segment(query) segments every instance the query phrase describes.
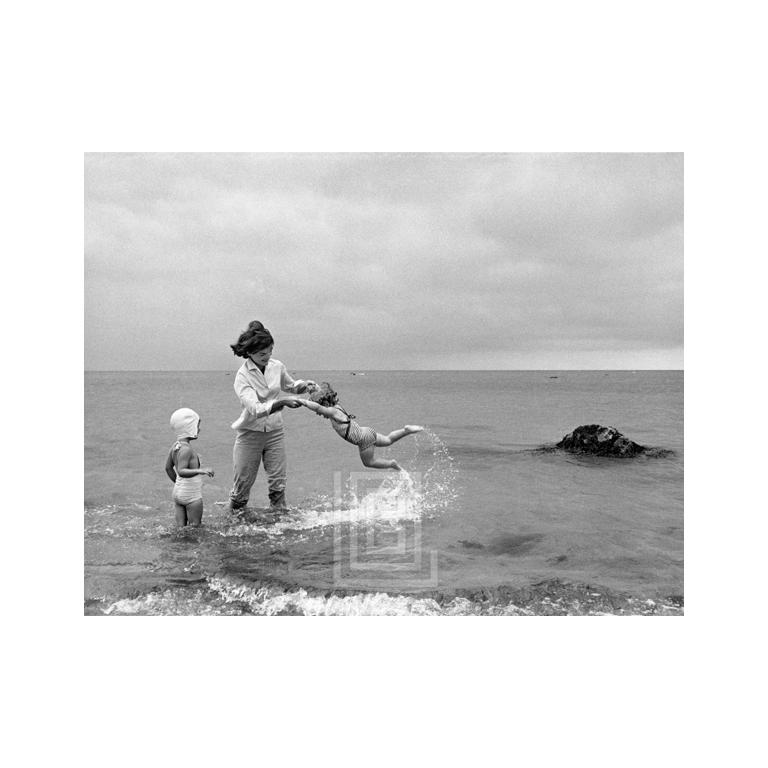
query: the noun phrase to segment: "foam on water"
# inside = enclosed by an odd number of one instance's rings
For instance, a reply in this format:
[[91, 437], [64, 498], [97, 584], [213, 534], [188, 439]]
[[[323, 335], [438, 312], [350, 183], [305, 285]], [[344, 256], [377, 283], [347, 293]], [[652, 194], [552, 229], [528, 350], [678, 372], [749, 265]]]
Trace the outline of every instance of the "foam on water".
[[561, 591], [560, 596], [539, 595], [519, 605], [511, 601], [476, 600], [458, 596], [442, 604], [433, 598], [382, 592], [362, 592], [341, 595], [313, 594], [304, 589], [287, 590], [269, 586], [255, 586], [223, 577], [213, 577], [198, 588], [170, 588], [138, 597], [115, 600], [102, 611], [106, 615], [252, 615], [264, 616], [287, 615], [322, 616], [464, 616], [480, 615], [503, 616], [559, 615], [683, 615], [682, 605], [674, 602], [624, 598], [614, 601], [599, 593], [570, 593]]
[[441, 613], [437, 601], [401, 595], [392, 596], [386, 593], [362, 593], [344, 596], [336, 596], [310, 595], [306, 590], [284, 591], [268, 587], [255, 588], [216, 577], [209, 582], [209, 588], [216, 593], [226, 603], [236, 602], [246, 605], [249, 612], [258, 615], [273, 615], [291, 613], [306, 615], [434, 615]]
[[208, 586], [226, 604], [238, 603], [247, 607], [248, 613], [255, 615], [281, 615], [290, 614], [311, 616], [418, 616], [459, 615], [476, 615], [482, 613], [492, 613], [498, 615], [529, 615], [529, 611], [512, 604], [485, 607], [466, 598], [457, 597], [442, 606], [432, 598], [407, 595], [394, 595], [384, 592], [369, 593], [364, 592], [347, 595], [312, 595], [303, 589], [288, 591], [268, 587], [254, 588], [245, 584], [239, 584], [224, 578], [210, 579]]
[[457, 597], [442, 606], [434, 599], [403, 595], [392, 595], [383, 592], [346, 595], [313, 595], [302, 589], [287, 591], [273, 587], [255, 587], [216, 576], [208, 581], [207, 588], [194, 590], [175, 588], [134, 598], [128, 598], [115, 601], [104, 610], [107, 615], [249, 615], [273, 616], [278, 615], [331, 616], [402, 616], [477, 615], [481, 613], [500, 615], [527, 615], [531, 612], [512, 604], [486, 607], [465, 598]]

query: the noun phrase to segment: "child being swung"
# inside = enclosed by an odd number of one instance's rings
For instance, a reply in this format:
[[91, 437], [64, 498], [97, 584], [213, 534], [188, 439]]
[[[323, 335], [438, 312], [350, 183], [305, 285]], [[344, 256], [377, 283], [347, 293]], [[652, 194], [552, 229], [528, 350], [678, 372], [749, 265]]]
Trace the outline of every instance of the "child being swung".
[[299, 403], [317, 414], [329, 419], [335, 432], [349, 443], [358, 446], [362, 462], [366, 467], [390, 469], [401, 471], [402, 467], [394, 460], [375, 458], [375, 447], [387, 447], [408, 435], [422, 431], [423, 427], [415, 425], [407, 425], [386, 435], [382, 435], [372, 428], [359, 425], [354, 416], [350, 414], [338, 404], [338, 395], [326, 381], [320, 386], [314, 385], [310, 400], [298, 398]]

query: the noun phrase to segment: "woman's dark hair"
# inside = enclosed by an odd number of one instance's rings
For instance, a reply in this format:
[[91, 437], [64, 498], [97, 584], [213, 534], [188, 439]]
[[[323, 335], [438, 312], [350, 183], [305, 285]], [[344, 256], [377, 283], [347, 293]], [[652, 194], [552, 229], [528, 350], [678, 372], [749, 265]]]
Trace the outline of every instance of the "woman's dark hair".
[[247, 330], [241, 333], [236, 343], [229, 345], [236, 356], [247, 358], [251, 355], [274, 344], [274, 340], [268, 329], [266, 329], [260, 321], [253, 321], [249, 323]]
[[328, 382], [323, 382], [310, 395], [309, 399], [319, 404], [319, 405], [328, 407], [336, 405], [338, 401], [338, 396], [331, 386]]

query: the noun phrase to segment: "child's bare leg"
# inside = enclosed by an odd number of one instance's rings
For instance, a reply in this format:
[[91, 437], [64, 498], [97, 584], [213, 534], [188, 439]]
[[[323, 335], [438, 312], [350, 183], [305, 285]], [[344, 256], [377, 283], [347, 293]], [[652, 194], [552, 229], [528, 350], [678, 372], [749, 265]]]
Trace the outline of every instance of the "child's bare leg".
[[187, 515], [188, 525], [194, 527], [199, 527], [201, 524], [203, 512], [203, 499], [194, 501], [187, 505]]
[[415, 425], [405, 425], [403, 428], [392, 431], [387, 436], [377, 433], [377, 436], [375, 445], [378, 447], [384, 447], [398, 441], [407, 435], [424, 430], [423, 427]]
[[178, 526], [182, 527], [187, 525], [187, 516], [186, 507], [178, 503], [175, 503], [175, 521]]
[[394, 460], [375, 458], [375, 448], [372, 446], [360, 452], [361, 459], [364, 466], [372, 468], [392, 469], [400, 471], [402, 469], [398, 463]]

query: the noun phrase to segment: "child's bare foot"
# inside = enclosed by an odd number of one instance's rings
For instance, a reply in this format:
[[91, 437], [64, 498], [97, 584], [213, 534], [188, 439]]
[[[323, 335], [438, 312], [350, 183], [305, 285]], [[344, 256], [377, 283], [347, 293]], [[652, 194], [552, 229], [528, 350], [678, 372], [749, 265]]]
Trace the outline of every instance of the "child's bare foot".
[[403, 468], [394, 460], [392, 460], [391, 463], [390, 468], [397, 471], [403, 471]]
[[406, 434], [409, 434], [418, 432], [423, 431], [424, 428], [422, 426], [414, 425], [405, 425], [403, 429], [405, 430]]

